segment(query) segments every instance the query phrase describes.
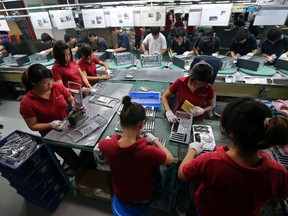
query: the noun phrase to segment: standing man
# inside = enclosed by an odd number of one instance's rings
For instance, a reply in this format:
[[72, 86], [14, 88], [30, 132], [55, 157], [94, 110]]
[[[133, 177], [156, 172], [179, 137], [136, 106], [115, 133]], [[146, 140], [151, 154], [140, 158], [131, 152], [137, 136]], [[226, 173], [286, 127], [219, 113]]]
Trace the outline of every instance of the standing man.
[[118, 37], [118, 45], [116, 49], [113, 50], [116, 52], [130, 52], [130, 46], [129, 37], [127, 32], [122, 30], [121, 27], [110, 27], [110, 31], [115, 35]]
[[5, 40], [0, 36], [0, 53], [5, 57], [9, 55], [10, 54], [12, 55], [19, 54], [19, 50], [18, 49], [15, 45], [10, 42]]
[[99, 36], [92, 32], [88, 34], [88, 38], [91, 44], [92, 47], [92, 44], [96, 44], [97, 48], [92, 50], [98, 52], [104, 52], [109, 48], [107, 44], [107, 43], [104, 38], [99, 37]]
[[[150, 55], [154, 54], [158, 54], [163, 55], [167, 50], [167, 45], [166, 40], [163, 34], [161, 33], [160, 32], [160, 27], [151, 27], [151, 33], [146, 36], [141, 45], [141, 51], [145, 54], [150, 54]], [[148, 50], [146, 48], [147, 46]]]

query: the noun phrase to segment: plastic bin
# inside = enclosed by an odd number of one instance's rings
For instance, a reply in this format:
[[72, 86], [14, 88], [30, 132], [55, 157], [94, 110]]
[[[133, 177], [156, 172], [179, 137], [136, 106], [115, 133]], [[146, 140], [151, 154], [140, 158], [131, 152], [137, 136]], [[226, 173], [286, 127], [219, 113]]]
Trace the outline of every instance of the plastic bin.
[[160, 100], [160, 96], [161, 98], [160, 92], [130, 92], [129, 94], [132, 100], [132, 102], [136, 102], [144, 106], [153, 106], [155, 108], [159, 108], [161, 103]]

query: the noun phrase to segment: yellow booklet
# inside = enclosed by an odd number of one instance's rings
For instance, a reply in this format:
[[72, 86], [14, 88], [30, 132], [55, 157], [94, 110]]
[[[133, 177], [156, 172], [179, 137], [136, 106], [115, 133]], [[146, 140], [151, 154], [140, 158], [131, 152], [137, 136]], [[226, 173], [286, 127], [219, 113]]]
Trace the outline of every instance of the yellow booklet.
[[192, 104], [187, 100], [185, 100], [181, 107], [181, 109], [188, 113], [191, 113], [190, 109], [194, 108], [195, 106]]

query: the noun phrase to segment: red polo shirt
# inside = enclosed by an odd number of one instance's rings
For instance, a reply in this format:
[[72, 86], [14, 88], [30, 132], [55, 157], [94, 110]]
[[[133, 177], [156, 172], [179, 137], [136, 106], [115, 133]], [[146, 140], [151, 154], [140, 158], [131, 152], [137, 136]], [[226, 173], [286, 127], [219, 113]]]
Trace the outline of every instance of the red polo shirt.
[[[169, 87], [169, 91], [173, 94], [177, 94], [177, 105], [176, 110], [181, 110], [181, 107], [185, 100], [187, 100], [195, 106], [198, 106], [204, 108], [205, 102], [214, 98], [214, 88], [211, 84], [207, 84], [207, 85], [198, 89], [192, 93], [188, 86], [188, 83], [189, 77], [182, 77], [178, 79]], [[203, 120], [203, 115], [194, 118], [195, 121], [199, 121]]]
[[[78, 83], [82, 86], [83, 86], [83, 83], [82, 78], [80, 73], [80, 69], [76, 62], [74, 60], [69, 62], [68, 65], [62, 65], [56, 60], [52, 68], [53, 78], [55, 81], [60, 80], [62, 80], [64, 86], [68, 88], [68, 81], [70, 81]], [[72, 85], [71, 88], [74, 89], [78, 89], [77, 87]]]
[[[62, 84], [54, 82], [52, 85], [51, 90], [50, 98], [48, 100], [40, 97], [34, 93], [30, 90], [22, 99], [20, 105], [20, 113], [24, 119], [28, 119], [36, 116], [38, 123], [48, 123], [54, 120], [61, 120], [66, 117], [68, 113], [66, 107], [67, 103], [67, 99], [70, 97], [70, 93], [67, 88], [65, 88]], [[40, 132], [41, 135], [44, 136], [49, 132], [49, 130]]]
[[97, 69], [96, 66], [97, 63], [98, 65], [100, 60], [93, 56], [90, 62], [89, 64], [89, 62], [85, 62], [85, 61], [82, 57], [78, 62], [78, 64], [81, 70], [82, 71], [86, 71], [86, 72], [88, 76], [97, 76], [97, 72], [96, 71]]

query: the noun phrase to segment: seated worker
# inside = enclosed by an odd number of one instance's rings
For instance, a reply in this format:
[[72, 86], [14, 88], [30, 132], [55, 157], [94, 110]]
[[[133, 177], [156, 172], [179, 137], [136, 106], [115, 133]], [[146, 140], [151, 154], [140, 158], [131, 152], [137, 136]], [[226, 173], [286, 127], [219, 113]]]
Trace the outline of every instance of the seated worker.
[[[67, 89], [61, 84], [53, 81], [52, 75], [51, 71], [41, 64], [33, 64], [22, 74], [22, 83], [25, 88], [25, 95], [21, 101], [20, 106], [20, 112], [28, 127], [33, 131], [38, 131], [43, 138], [51, 129], [61, 130], [63, 126], [62, 120], [68, 115], [67, 107], [67, 103], [75, 107], [75, 102], [74, 98]], [[52, 148], [70, 167], [75, 173], [80, 164], [80, 160], [77, 154], [72, 149], [53, 145]]]
[[236, 59], [241, 56], [245, 56], [245, 55], [250, 57], [254, 56], [257, 52], [257, 44], [256, 39], [254, 35], [250, 35], [249, 30], [241, 28], [240, 28], [236, 34], [235, 35], [230, 47], [230, 50], [232, 58]]
[[117, 36], [117, 48], [114, 49], [114, 52], [130, 52], [130, 44], [129, 37], [127, 32], [122, 30], [121, 27], [110, 27], [110, 31], [113, 32], [111, 33]]
[[[93, 52], [91, 46], [88, 44], [82, 44], [82, 45], [79, 51], [81, 58], [78, 62], [78, 64], [83, 74], [84, 73], [87, 77], [87, 78], [91, 85], [95, 84], [98, 80], [105, 80], [110, 78], [109, 74], [110, 74], [107, 63], [104, 62], [98, 59], [94, 56], [93, 57]], [[100, 76], [97, 76], [97, 69], [96, 64], [99, 64], [103, 66], [107, 72], [107, 74], [104, 74]]]
[[261, 53], [262, 57], [266, 58], [268, 62], [273, 63], [276, 58], [285, 59], [287, 58], [288, 54], [288, 37], [283, 35], [282, 30], [278, 28], [271, 28], [267, 33], [267, 39], [263, 41], [261, 48]]
[[288, 119], [273, 116], [270, 109], [265, 104], [250, 98], [237, 98], [227, 104], [222, 113], [220, 121], [220, 130], [223, 135], [229, 139], [232, 143], [231, 147], [217, 145], [213, 152], [209, 152], [199, 155], [203, 150], [203, 143], [193, 142], [189, 145], [188, 152], [179, 167], [178, 172], [178, 177], [184, 181], [189, 181], [194, 183], [194, 200], [195, 206], [198, 211], [196, 215], [207, 216], [257, 216], [261, 215], [260, 211], [265, 205], [271, 201], [276, 204], [281, 199], [285, 200], [288, 196], [288, 172], [286, 168], [271, 157], [268, 153], [262, 150], [275, 146], [283, 146], [288, 143]]
[[234, 27], [239, 28], [240, 27], [244, 27], [245, 25], [245, 23], [243, 19], [244, 18], [243, 14], [239, 14], [241, 15], [238, 15], [237, 19], [234, 23]]
[[202, 36], [198, 46], [198, 52], [199, 56], [196, 56], [191, 64], [191, 68], [197, 63], [201, 61], [204, 61], [211, 65], [213, 69], [213, 73], [209, 82], [210, 84], [214, 84], [214, 82], [217, 76], [218, 72], [221, 68], [221, 63], [222, 65], [220, 58], [214, 57], [213, 54], [214, 50], [215, 52], [214, 46], [215, 42], [213, 38], [206, 36]]
[[172, 111], [170, 107], [168, 99], [177, 93], [177, 105], [175, 110], [182, 110], [181, 107], [186, 100], [190, 102], [195, 107], [190, 110], [193, 116], [193, 120], [198, 121], [203, 120], [203, 114], [208, 113], [213, 109], [214, 87], [209, 83], [213, 72], [213, 68], [207, 63], [201, 61], [193, 66], [190, 70], [190, 73], [188, 77], [182, 77], [177, 79], [162, 96], [162, 101], [164, 108], [166, 111], [166, 116], [169, 122], [176, 122], [177, 118]]
[[18, 49], [14, 44], [10, 42], [5, 40], [0, 36], [0, 53], [3, 57], [7, 57], [10, 53], [12, 55], [19, 54], [19, 50]]
[[53, 51], [53, 47], [56, 41], [56, 40], [51, 37], [48, 33], [43, 33], [42, 32], [41, 37], [42, 42], [50, 46], [50, 48], [46, 50], [43, 50], [47, 53], [52, 53]]
[[95, 44], [97, 47], [94, 49], [93, 50], [97, 52], [104, 52], [109, 48], [106, 41], [105, 40], [105, 39], [99, 36], [94, 33], [89, 33], [88, 36], [89, 41], [90, 41], [92, 47]]
[[65, 34], [64, 37], [64, 41], [70, 46], [72, 53], [75, 53], [77, 58], [80, 59], [81, 57], [78, 52], [80, 47], [83, 42], [81, 39], [75, 38], [71, 35], [69, 34]]
[[[199, 43], [202, 37], [210, 37], [212, 38], [214, 42], [214, 46], [213, 55], [218, 55], [220, 48], [220, 38], [216, 36], [213, 29], [211, 28], [207, 28], [203, 29], [203, 31], [202, 35], [196, 42], [194, 48], [194, 50], [188, 54], [195, 54], [198, 55], [199, 49]], [[187, 54], [189, 53], [185, 53]]]
[[184, 52], [192, 50], [192, 44], [190, 40], [185, 36], [185, 32], [182, 30], [177, 30], [175, 35], [175, 39], [172, 42], [171, 48], [169, 48], [169, 52], [170, 56], [178, 55], [182, 55]]
[[99, 149], [106, 158], [109, 165], [112, 176], [112, 182], [114, 194], [112, 201], [112, 210], [114, 215], [146, 215], [150, 203], [157, 191], [157, 184], [159, 184], [160, 179], [157, 178], [155, 168], [158, 168], [161, 164], [170, 165], [173, 163], [174, 159], [172, 155], [167, 148], [160, 143], [158, 138], [148, 132], [143, 138], [141, 136], [146, 120], [145, 108], [140, 104], [131, 101], [130, 96], [125, 96], [122, 101], [123, 105], [123, 108], [120, 114], [120, 124], [123, 129], [122, 135], [118, 134], [114, 134], [111, 138], [100, 141], [99, 145]]
[[[53, 49], [53, 55], [55, 59], [55, 61], [52, 68], [53, 77], [55, 81], [60, 83], [64, 85], [64, 86], [68, 88], [68, 81], [79, 83], [82, 87], [82, 92], [85, 93], [90, 91], [91, 90], [91, 86], [86, 76], [81, 70], [77, 64], [73, 59], [73, 56], [71, 50], [67, 44], [63, 41], [58, 41], [54, 44]], [[78, 89], [76, 85], [71, 85], [72, 90], [73, 89]]]
[[[158, 54], [163, 55], [167, 50], [167, 45], [166, 40], [163, 34], [161, 33], [160, 32], [160, 27], [151, 27], [151, 33], [146, 36], [141, 45], [141, 49], [142, 53], [151, 55], [156, 54]], [[148, 47], [148, 50], [145, 48]]]

